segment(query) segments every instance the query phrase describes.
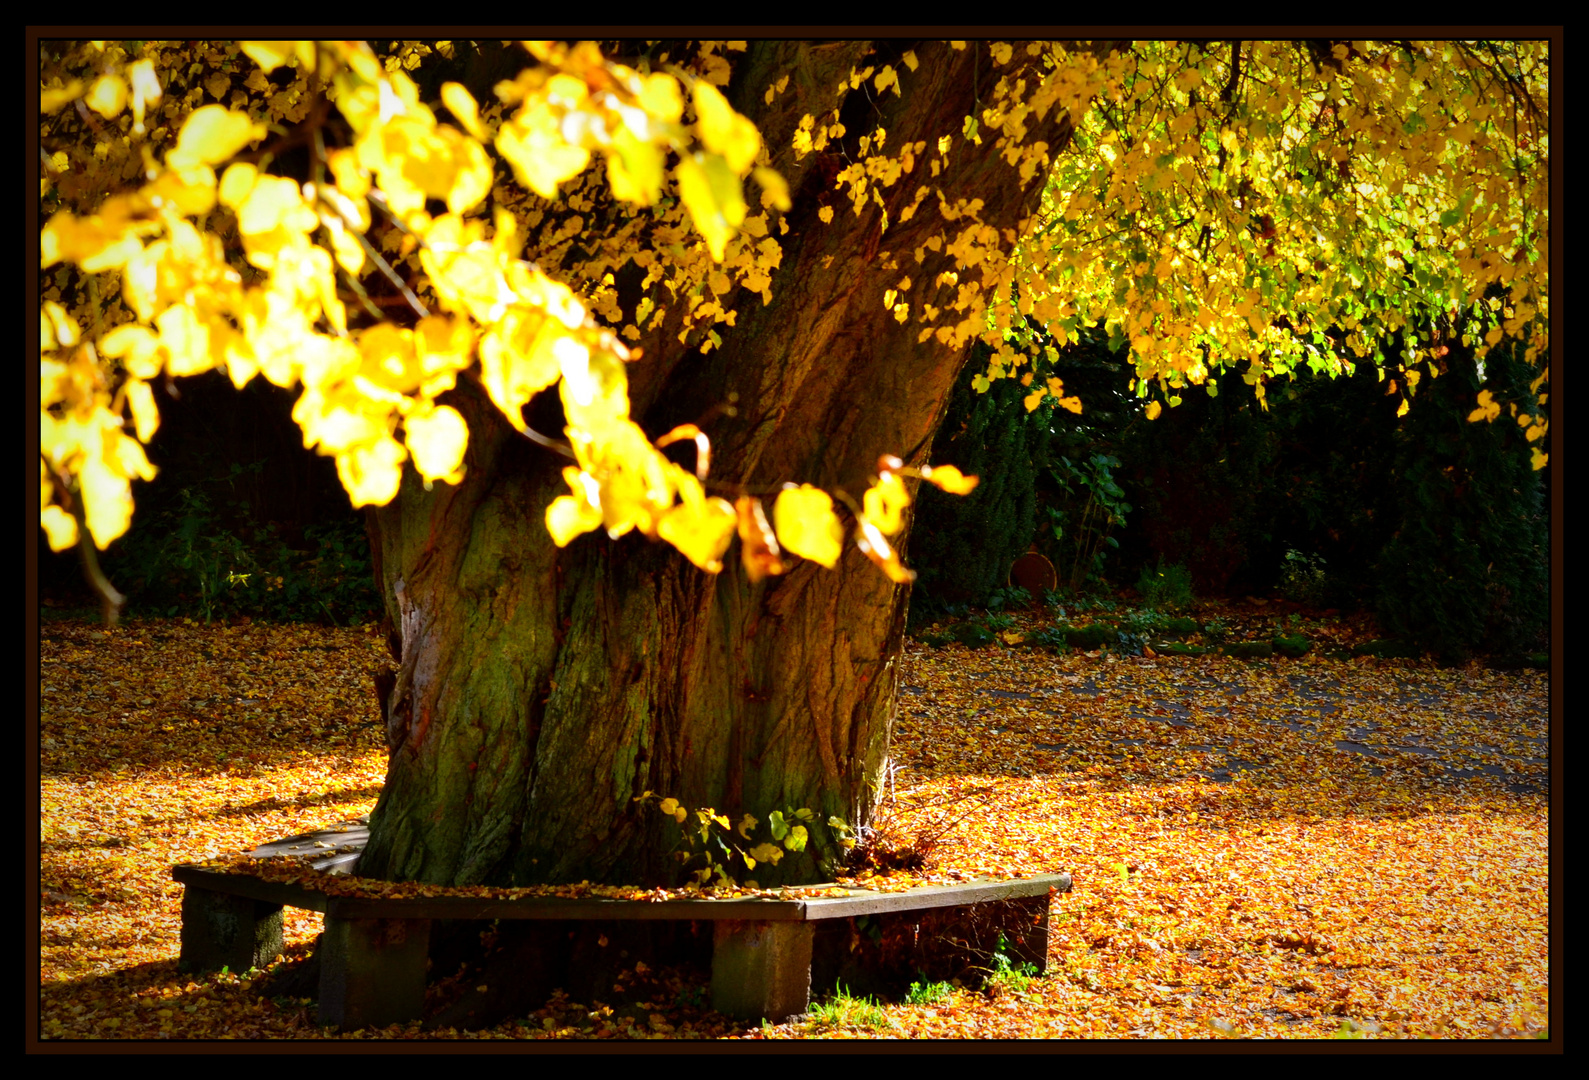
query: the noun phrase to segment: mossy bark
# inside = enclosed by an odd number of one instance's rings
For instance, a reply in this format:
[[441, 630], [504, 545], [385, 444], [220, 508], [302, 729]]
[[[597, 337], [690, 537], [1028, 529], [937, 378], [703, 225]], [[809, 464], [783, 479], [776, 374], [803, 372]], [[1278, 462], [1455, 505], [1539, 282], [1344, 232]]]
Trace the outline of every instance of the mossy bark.
[[[703, 574], [665, 544], [591, 534], [559, 551], [544, 526], [544, 508], [563, 489], [560, 458], [515, 434], [474, 386], [454, 394], [472, 429], [465, 481], [428, 490], [410, 475], [397, 501], [372, 516], [382, 586], [401, 664], [386, 704], [392, 759], [359, 872], [383, 878], [448, 883], [671, 880], [676, 825], [636, 798], [648, 790], [731, 816], [806, 806], [818, 815], [809, 850], [754, 872], [761, 883], [821, 879], [840, 853], [823, 822], [833, 815], [855, 826], [869, 820], [887, 754], [908, 596], [851, 546], [834, 572], [802, 561], [785, 576], [750, 585], [732, 552], [721, 575]], [[645, 357], [630, 368], [633, 412], [652, 436], [733, 402], [710, 422], [714, 482], [768, 491], [787, 479], [860, 491], [883, 453], [922, 463], [967, 349], [917, 341], [921, 323], [897, 323], [881, 297], [907, 274], [939, 305], [933, 279], [952, 264], [942, 254], [913, 255], [929, 237], [964, 226], [943, 220], [932, 197], [909, 222], [897, 220], [921, 183], [949, 199], [981, 199], [980, 220], [1011, 236], [1034, 209], [1042, 173], [1025, 185], [993, 147], [957, 140], [946, 169], [930, 180], [924, 164], [883, 192], [892, 224], [870, 203], [857, 215], [823, 172], [835, 155], [772, 155], [797, 197], [769, 305], [748, 295], [715, 352], [681, 348], [675, 323], [642, 341]], [[867, 43], [752, 43], [729, 94], [774, 148], [786, 148], [801, 116], [832, 111], [836, 86], [868, 52]], [[915, 46], [921, 63], [901, 98], [851, 96], [851, 138], [882, 125], [892, 146], [954, 133], [1008, 72], [941, 43]], [[1061, 148], [1069, 129], [1052, 111], [1028, 137]], [[788, 90], [764, 106], [766, 87], [793, 72]]]

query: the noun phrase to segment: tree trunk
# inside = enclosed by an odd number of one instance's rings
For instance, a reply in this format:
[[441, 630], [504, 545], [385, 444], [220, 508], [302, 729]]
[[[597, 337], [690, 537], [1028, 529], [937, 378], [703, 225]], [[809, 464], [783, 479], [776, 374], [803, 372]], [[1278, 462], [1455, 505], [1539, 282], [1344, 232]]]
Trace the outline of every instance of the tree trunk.
[[[647, 790], [730, 816], [809, 807], [817, 814], [808, 851], [753, 873], [760, 883], [825, 879], [841, 853], [825, 823], [831, 814], [857, 827], [870, 819], [887, 757], [908, 595], [850, 545], [835, 572], [801, 560], [789, 573], [751, 586], [732, 550], [720, 575], [701, 573], [670, 547], [632, 534], [615, 542], [593, 533], [557, 550], [543, 524], [546, 505], [564, 490], [561, 459], [515, 434], [476, 387], [456, 393], [472, 433], [465, 481], [428, 490], [410, 474], [397, 501], [372, 515], [379, 575], [400, 647], [400, 673], [386, 703], [392, 757], [360, 873], [443, 884], [673, 881], [675, 824], [636, 798]], [[932, 195], [907, 223], [897, 219], [920, 185], [938, 187], [947, 199], [982, 199], [980, 219], [1008, 238], [1034, 210], [1045, 170], [1024, 186], [991, 144], [973, 146], [959, 137], [964, 118], [989, 104], [999, 77], [1016, 77], [976, 50], [922, 43], [915, 73], [899, 65], [904, 96], [853, 90], [844, 110], [848, 144], [881, 125], [891, 147], [924, 140], [929, 148], [912, 172], [881, 192], [891, 211], [887, 231], [875, 203], [856, 215], [831, 180], [836, 155], [812, 154], [796, 164], [788, 144], [801, 115], [830, 112], [836, 87], [868, 53], [868, 43], [765, 42], [741, 58], [729, 98], [759, 126], [796, 198], [769, 306], [750, 294], [719, 349], [705, 356], [678, 345], [676, 324], [643, 342], [644, 357], [630, 368], [633, 413], [652, 436], [735, 401], [734, 413], [702, 424], [713, 440], [713, 480], [769, 491], [786, 479], [860, 491], [884, 452], [921, 464], [967, 349], [917, 341], [922, 322], [897, 323], [881, 297], [908, 274], [921, 296], [951, 263], [942, 253], [912, 254], [931, 236], [963, 227], [942, 217]], [[1068, 137], [1068, 121], [1051, 111], [1029, 135], [1057, 152]], [[944, 172], [930, 179], [926, 162], [943, 134], [956, 136]], [[791, 85], [767, 107], [766, 88], [791, 72]], [[833, 206], [832, 224], [818, 222], [821, 205]]]

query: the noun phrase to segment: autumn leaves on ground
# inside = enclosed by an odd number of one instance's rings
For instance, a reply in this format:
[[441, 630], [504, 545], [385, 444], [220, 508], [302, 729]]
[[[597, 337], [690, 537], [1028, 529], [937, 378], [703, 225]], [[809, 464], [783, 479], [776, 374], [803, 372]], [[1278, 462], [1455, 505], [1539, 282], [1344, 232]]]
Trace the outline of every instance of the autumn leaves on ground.
[[[810, 1013], [778, 1026], [734, 1023], [708, 1009], [705, 971], [630, 969], [605, 1000], [563, 998], [487, 1032], [364, 1030], [341, 1038], [1536, 1038], [1545, 1034], [1547, 1011], [1548, 674], [1397, 660], [1263, 659], [1058, 653], [1000, 644], [987, 648], [908, 646], [889, 791], [878, 821], [880, 847], [915, 848], [935, 873], [1071, 872], [1075, 890], [1053, 900], [1048, 974], [1033, 979], [1008, 969], [980, 987], [919, 985], [891, 1001], [818, 994]], [[270, 973], [178, 974], [181, 890], [169, 867], [352, 818], [373, 807], [385, 770], [370, 673], [384, 653], [373, 630], [136, 620], [112, 631], [81, 621], [44, 621], [41, 630], [42, 843], [40, 1036], [46, 1039], [254, 1039], [339, 1037], [317, 1028], [312, 1002], [257, 993]], [[287, 909], [285, 965], [307, 956], [321, 917]], [[1351, 626], [1313, 622], [1304, 628], [1320, 640], [1350, 635]], [[1239, 628], [1255, 611], [1230, 609], [1224, 619]], [[1017, 616], [1016, 631], [1038, 626], [1036, 615]]]

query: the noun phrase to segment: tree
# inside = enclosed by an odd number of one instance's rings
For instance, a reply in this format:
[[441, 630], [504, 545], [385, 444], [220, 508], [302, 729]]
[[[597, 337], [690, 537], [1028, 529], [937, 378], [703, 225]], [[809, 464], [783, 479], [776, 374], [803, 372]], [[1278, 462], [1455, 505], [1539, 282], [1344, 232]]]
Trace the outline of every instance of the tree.
[[1238, 362], [1261, 400], [1266, 381], [1302, 363], [1333, 373], [1371, 355], [1387, 329], [1418, 349], [1456, 309], [1471, 309], [1482, 350], [1510, 335], [1537, 366], [1547, 353], [1545, 50], [1535, 43], [835, 42], [549, 44], [394, 43], [97, 43], [43, 50], [41, 524], [58, 550], [77, 541], [87, 561], [127, 527], [131, 480], [151, 475], [140, 446], [158, 424], [149, 381], [212, 369], [303, 389], [294, 416], [370, 517], [398, 672], [384, 700], [392, 756], [362, 872], [441, 883], [670, 879], [677, 822], [740, 824], [736, 872], [792, 881], [829, 873], [871, 813], [887, 751], [910, 573], [901, 562], [917, 480], [967, 491], [959, 471], [925, 464], [957, 372], [979, 339], [995, 350], [977, 390], [1004, 376], [1022, 381], [1024, 408], [1081, 410], [1044, 351], [1099, 324], [1131, 353], [1137, 395], [1167, 398]]

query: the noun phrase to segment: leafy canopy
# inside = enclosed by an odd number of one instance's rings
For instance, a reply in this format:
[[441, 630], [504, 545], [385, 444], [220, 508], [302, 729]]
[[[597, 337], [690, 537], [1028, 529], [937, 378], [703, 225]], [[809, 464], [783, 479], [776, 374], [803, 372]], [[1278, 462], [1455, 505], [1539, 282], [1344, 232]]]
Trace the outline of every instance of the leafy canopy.
[[[735, 534], [751, 580], [784, 571], [786, 553], [834, 566], [846, 538], [832, 495], [852, 511], [856, 545], [896, 581], [911, 579], [888, 540], [903, 528], [907, 475], [963, 493], [976, 478], [883, 458], [864, 498], [788, 484], [768, 516], [758, 498], [708, 495], [709, 436], [687, 424], [652, 441], [629, 416], [626, 343], [666, 326], [682, 344], [708, 352], [735, 321], [741, 291], [769, 300], [791, 198], [755, 126], [722, 96], [742, 42], [706, 42], [624, 67], [588, 44], [525, 43], [530, 62], [483, 103], [451, 81], [429, 102], [408, 73], [453, 44], [402, 42], [384, 52], [349, 42], [74, 43], [47, 64], [42, 84], [41, 522], [54, 548], [105, 546], [128, 528], [132, 479], [154, 476], [142, 447], [159, 427], [152, 382], [211, 370], [303, 389], [294, 411], [307, 445], [333, 457], [356, 506], [392, 500], [406, 463], [428, 484], [461, 480], [469, 431], [460, 413], [437, 399], [469, 377], [527, 438], [524, 405], [555, 385], [567, 416], [568, 490], [546, 509], [546, 525], [558, 545], [601, 526], [614, 538], [634, 529], [672, 544], [703, 570], [716, 571]], [[853, 213], [877, 212], [887, 226], [930, 212], [942, 223], [917, 249], [877, 254], [900, 278], [877, 299], [925, 347], [963, 348], [978, 337], [996, 348], [977, 389], [1017, 376], [1028, 408], [1082, 408], [1049, 368], [1056, 349], [1100, 323], [1129, 350], [1149, 418], [1219, 366], [1242, 365], [1255, 394], [1302, 365], [1333, 374], [1369, 357], [1410, 396], [1455, 333], [1474, 335], [1480, 353], [1510, 336], [1541, 371], [1527, 391], [1542, 403], [1548, 342], [1548, 42], [1161, 42], [1123, 43], [976, 43], [998, 80], [978, 111], [936, 140], [901, 144], [882, 126], [847, 136], [840, 111], [849, 94], [903, 95], [919, 63], [915, 53], [855, 70], [831, 90], [832, 112], [805, 113], [792, 135], [792, 156], [843, 151], [833, 182]], [[934, 184], [952, 154], [995, 155], [1020, 181], [1046, 176], [1041, 208], [1016, 231], [981, 222], [982, 203]], [[1498, 402], [1485, 391], [1469, 419], [1495, 420], [1505, 406], [1534, 442], [1547, 430], [1532, 401]], [[1056, 109], [1068, 119], [1064, 147], [1031, 138], [1032, 124]], [[629, 266], [644, 272], [637, 304], [624, 307], [613, 275]], [[660, 453], [680, 439], [699, 447], [694, 473]], [[280, 176], [286, 156], [308, 145], [307, 181]], [[928, 251], [952, 255], [954, 268], [919, 281]], [[788, 73], [766, 87], [767, 105], [789, 89]]]
[[[42, 228], [42, 263], [121, 279], [117, 319], [93, 310], [76, 317], [55, 298], [42, 303], [41, 522], [57, 551], [75, 543], [82, 527], [100, 548], [126, 531], [132, 509], [129, 480], [155, 475], [142, 449], [159, 424], [150, 381], [220, 368], [240, 387], [257, 375], [303, 392], [293, 412], [308, 446], [332, 456], [356, 507], [395, 498], [405, 461], [427, 482], [460, 482], [469, 431], [458, 411], [436, 399], [470, 371], [513, 425], [534, 438], [521, 413], [533, 396], [556, 385], [568, 420], [568, 491], [546, 509], [546, 526], [559, 546], [600, 526], [615, 538], [633, 529], [668, 542], [712, 573], [737, 532], [752, 580], [783, 570], [782, 548], [833, 567], [844, 535], [826, 492], [791, 485], [774, 506], [775, 535], [757, 499], [708, 496], [706, 434], [687, 424], [652, 442], [629, 415], [625, 344], [590, 316], [591, 301], [520, 257], [525, 228], [542, 214], [512, 212], [512, 197], [494, 199], [493, 148], [521, 186], [550, 201], [600, 153], [613, 198], [639, 208], [659, 203], [666, 178], [699, 238], [683, 260], [714, 279], [740, 234], [766, 233], [765, 216], [748, 221], [741, 180], [754, 174], [765, 213], [789, 208], [788, 195], [753, 126], [716, 89], [727, 68], [707, 62], [700, 74], [637, 71], [607, 61], [593, 45], [525, 44], [537, 63], [496, 87], [497, 102], [483, 110], [461, 83], [444, 84], [441, 102], [459, 126], [442, 123], [398, 61], [383, 63], [368, 46], [343, 42], [249, 42], [206, 59], [249, 74], [230, 105], [207, 104], [185, 113], [162, 163], [141, 144], [145, 183], [83, 214], [59, 208]], [[47, 116], [74, 101], [110, 121], [132, 102], [131, 135], [144, 136], [146, 111], [164, 95], [149, 57], [118, 68], [112, 56], [99, 79], [45, 86], [42, 107]], [[336, 106], [352, 135], [347, 146], [328, 148], [316, 126], [313, 177], [301, 184], [267, 171], [271, 148], [240, 157], [274, 130], [256, 114], [303, 123], [301, 102], [322, 95]], [[910, 469], [886, 457], [857, 524], [857, 544], [894, 579], [911, 579], [884, 537], [901, 529], [902, 472], [960, 491], [975, 483], [952, 469]], [[410, 318], [387, 318], [365, 285], [378, 277], [398, 289]], [[660, 448], [690, 438], [701, 447], [695, 474], [666, 459]], [[296, 71], [291, 90], [259, 103], [278, 68]], [[739, 275], [766, 288], [766, 266], [752, 258]], [[65, 150], [45, 155], [52, 175], [76, 167]], [[423, 272], [423, 299], [396, 269]], [[224, 73], [204, 88], [218, 98], [232, 85]], [[369, 318], [349, 320], [348, 300], [358, 301]], [[558, 228], [577, 233], [577, 215]]]

